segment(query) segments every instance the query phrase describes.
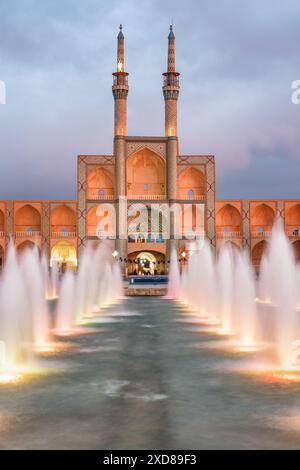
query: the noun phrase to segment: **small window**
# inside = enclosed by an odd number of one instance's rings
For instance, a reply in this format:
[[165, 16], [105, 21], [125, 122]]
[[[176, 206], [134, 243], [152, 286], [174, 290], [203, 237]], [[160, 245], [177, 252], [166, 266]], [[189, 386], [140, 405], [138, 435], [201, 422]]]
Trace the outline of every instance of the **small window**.
[[147, 192], [149, 188], [149, 186], [146, 182], [144, 185], [144, 191]]
[[258, 230], [259, 235], [260, 234], [264, 234], [265, 230], [264, 231], [264, 227], [259, 227]]
[[227, 235], [231, 232], [230, 231], [228, 227], [224, 227], [223, 233], [225, 234], [223, 235]]
[[194, 191], [191, 189], [189, 189], [188, 192], [188, 199], [192, 200], [193, 198], [194, 200]]
[[28, 227], [26, 230], [27, 235], [31, 236], [33, 234], [33, 230], [32, 227]]
[[104, 198], [105, 194], [105, 192], [103, 188], [100, 188], [98, 192], [99, 198], [102, 199]]
[[67, 237], [68, 233], [68, 230], [66, 228], [62, 228], [61, 233], [61, 234], [63, 237]]
[[292, 231], [292, 234], [296, 236], [300, 235], [299, 234], [299, 230], [298, 227], [294, 227]]

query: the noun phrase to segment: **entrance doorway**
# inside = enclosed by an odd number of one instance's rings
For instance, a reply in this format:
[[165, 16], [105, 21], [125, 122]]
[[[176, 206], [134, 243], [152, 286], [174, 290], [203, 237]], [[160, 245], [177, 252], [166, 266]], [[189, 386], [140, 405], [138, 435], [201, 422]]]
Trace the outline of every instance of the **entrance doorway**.
[[165, 273], [165, 257], [162, 253], [146, 251], [142, 251], [140, 252], [134, 252], [129, 255], [129, 259], [128, 274], [131, 275], [147, 276], [148, 275], [160, 275]]

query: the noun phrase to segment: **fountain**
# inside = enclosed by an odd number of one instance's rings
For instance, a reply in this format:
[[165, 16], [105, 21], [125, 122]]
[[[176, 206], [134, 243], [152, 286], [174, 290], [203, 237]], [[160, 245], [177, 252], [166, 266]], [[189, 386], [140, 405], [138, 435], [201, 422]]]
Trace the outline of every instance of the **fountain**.
[[234, 329], [238, 332], [239, 340], [244, 347], [252, 347], [256, 343], [257, 333], [256, 325], [257, 321], [256, 314], [256, 310], [257, 304], [255, 300], [256, 296], [254, 272], [249, 259], [246, 253], [236, 253], [236, 259], [234, 277], [234, 299], [233, 303], [234, 321]]
[[74, 275], [71, 271], [67, 271], [63, 276], [61, 283], [60, 292], [60, 296], [57, 303], [56, 313], [55, 320], [55, 332], [59, 334], [68, 334], [72, 329], [74, 325], [75, 321], [75, 280]]
[[40, 256], [37, 248], [27, 249], [21, 254], [17, 256], [13, 242], [10, 242], [7, 253], [6, 262], [0, 278], [0, 382], [10, 381], [12, 371], [28, 369], [32, 363], [34, 353], [47, 353], [54, 350], [55, 346], [50, 341], [51, 337], [49, 303], [49, 292], [51, 299], [59, 293], [59, 298], [56, 302], [55, 323], [55, 333], [60, 334], [78, 332], [77, 324], [81, 323], [85, 318], [98, 313], [103, 306], [116, 301], [122, 296], [122, 279], [120, 269], [116, 261], [108, 256], [108, 249], [104, 243], [93, 252], [89, 247], [84, 250], [77, 275], [70, 271], [66, 271], [58, 286], [58, 266], [54, 262], [49, 282], [49, 274], [45, 256]]
[[191, 311], [195, 312], [201, 322], [205, 323], [205, 317], [212, 321], [218, 319], [221, 324], [221, 329], [215, 331], [229, 336], [231, 344], [239, 345], [240, 349], [246, 351], [255, 351], [267, 343], [273, 352], [273, 361], [279, 369], [295, 369], [300, 356], [299, 325], [299, 312], [300, 296], [297, 290], [300, 280], [300, 268], [296, 265], [291, 246], [280, 223], [276, 223], [273, 229], [268, 249], [262, 259], [259, 281], [256, 281], [251, 262], [246, 253], [240, 252], [228, 243], [222, 244], [216, 261], [212, 257], [210, 248], [207, 242], [193, 242], [189, 248], [189, 261], [181, 275], [179, 289], [177, 279], [170, 278], [170, 290], [175, 289], [180, 291], [179, 300], [186, 304]]
[[263, 299], [268, 299], [270, 304], [269, 322], [273, 321], [274, 336], [273, 340], [279, 363], [281, 367], [288, 368], [292, 367], [293, 344], [297, 339], [298, 330], [297, 309], [297, 269], [290, 243], [286, 237], [280, 224], [276, 224], [272, 232], [269, 249], [263, 264], [264, 271], [260, 283], [259, 291]]
[[167, 298], [173, 299], [177, 299], [179, 297], [180, 289], [180, 274], [178, 262], [178, 258], [176, 249], [173, 248], [171, 252], [170, 262], [169, 277], [168, 287], [167, 294]]
[[25, 251], [20, 260], [20, 267], [25, 286], [30, 307], [30, 312], [33, 329], [33, 341], [36, 349], [47, 347], [49, 340], [50, 321], [47, 301], [46, 298], [46, 281], [42, 264], [39, 257], [38, 249], [34, 248]]
[[24, 276], [20, 268], [13, 243], [14, 242], [10, 242], [8, 249], [5, 269], [1, 276], [0, 293], [0, 338], [2, 346], [2, 369], [1, 374], [9, 370], [14, 370], [21, 365], [26, 365], [30, 361], [31, 355], [31, 347], [33, 339], [32, 323], [32, 319], [30, 315], [30, 302], [27, 294]]

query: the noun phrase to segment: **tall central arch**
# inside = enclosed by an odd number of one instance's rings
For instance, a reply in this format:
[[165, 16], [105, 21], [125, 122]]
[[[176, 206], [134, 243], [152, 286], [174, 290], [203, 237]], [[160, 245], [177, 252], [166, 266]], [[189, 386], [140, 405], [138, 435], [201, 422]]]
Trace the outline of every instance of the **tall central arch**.
[[148, 148], [144, 148], [128, 157], [127, 162], [127, 194], [129, 197], [144, 196], [144, 197], [157, 195], [161, 196], [166, 194], [166, 173], [165, 162], [163, 158]]

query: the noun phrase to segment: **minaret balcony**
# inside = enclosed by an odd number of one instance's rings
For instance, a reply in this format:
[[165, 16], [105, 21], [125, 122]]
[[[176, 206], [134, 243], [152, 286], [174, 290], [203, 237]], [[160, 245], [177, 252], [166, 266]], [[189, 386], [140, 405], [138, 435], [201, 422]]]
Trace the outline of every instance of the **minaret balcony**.
[[124, 88], [124, 87], [128, 89], [128, 74], [124, 72], [118, 72], [113, 75], [113, 89]]
[[174, 73], [167, 73], [164, 75], [163, 84], [164, 88], [167, 87], [173, 88], [174, 87], [179, 89], [180, 88], [179, 83], [179, 72], [178, 74]]

